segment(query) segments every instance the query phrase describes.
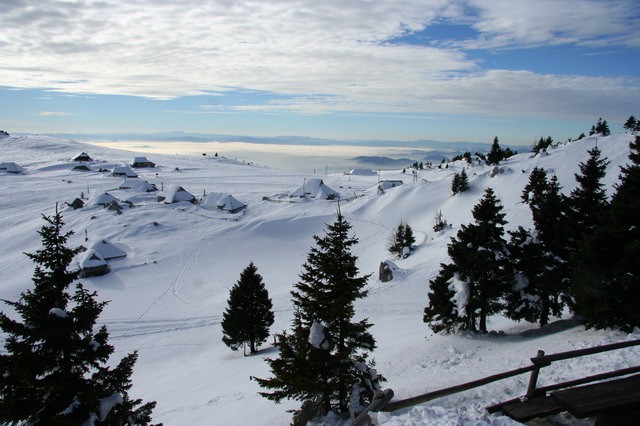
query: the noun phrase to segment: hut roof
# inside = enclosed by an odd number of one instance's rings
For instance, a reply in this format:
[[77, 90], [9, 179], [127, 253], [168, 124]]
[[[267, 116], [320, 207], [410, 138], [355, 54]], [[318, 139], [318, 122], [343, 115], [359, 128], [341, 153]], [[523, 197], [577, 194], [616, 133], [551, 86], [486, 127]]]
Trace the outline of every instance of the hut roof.
[[163, 194], [159, 194], [159, 197], [164, 197], [164, 203], [168, 204], [182, 202], [195, 202], [195, 196], [190, 193], [180, 186], [174, 186], [168, 188]]
[[326, 199], [330, 199], [338, 195], [338, 192], [325, 185], [322, 179], [314, 178], [309, 178], [304, 181], [302, 186], [296, 190], [290, 193], [290, 197], [303, 197], [307, 196], [313, 198]]
[[111, 172], [112, 176], [124, 176], [132, 178], [134, 178], [138, 176], [129, 166], [123, 165], [125, 166], [122, 165], [118, 166], [114, 166]]
[[13, 162], [3, 162], [1, 163], [0, 164], [0, 172], [13, 173], [20, 173], [24, 172], [24, 169], [20, 166]]
[[92, 205], [100, 205], [104, 206], [114, 201], [118, 202], [119, 200], [118, 199], [107, 192], [104, 192], [96, 197], [96, 198], [92, 200]]
[[73, 161], [92, 161], [91, 157], [85, 152], [83, 151], [76, 155], [72, 160]]
[[93, 244], [90, 248], [94, 250], [102, 256], [106, 260], [110, 260], [114, 259], [123, 258], [127, 256], [126, 252], [115, 245], [106, 239], [101, 239]]

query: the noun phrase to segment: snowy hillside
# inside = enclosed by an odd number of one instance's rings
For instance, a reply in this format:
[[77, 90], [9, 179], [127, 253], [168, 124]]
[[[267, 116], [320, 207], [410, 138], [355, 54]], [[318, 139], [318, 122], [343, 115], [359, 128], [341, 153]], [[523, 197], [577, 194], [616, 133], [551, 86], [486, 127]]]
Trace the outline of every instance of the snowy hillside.
[[[119, 188], [124, 178], [109, 175], [114, 166], [129, 164], [138, 153], [108, 149], [67, 140], [33, 136], [0, 139], [0, 162], [13, 162], [26, 169], [24, 174], [0, 173], [0, 227], [3, 237], [0, 253], [0, 299], [14, 300], [30, 286], [34, 265], [22, 252], [33, 252], [40, 247], [41, 214], [53, 214], [56, 202], [62, 208], [67, 229], [75, 231], [70, 246], [87, 245], [106, 238], [127, 253], [127, 258], [111, 261], [109, 275], [81, 279], [88, 289], [97, 291], [101, 300], [111, 300], [99, 320], [107, 325], [115, 352], [112, 362], [137, 349], [140, 357], [134, 370], [131, 397], [158, 401], [152, 420], [165, 425], [288, 424], [296, 401], [276, 405], [258, 395], [259, 387], [249, 376], [269, 377], [264, 358], [278, 355], [270, 340], [256, 356], [246, 357], [223, 344], [220, 323], [231, 288], [244, 268], [254, 261], [273, 301], [276, 320], [271, 333], [289, 328], [292, 312], [289, 294], [316, 235], [334, 220], [338, 202], [289, 196], [317, 176], [296, 174], [246, 164], [221, 157], [198, 157], [145, 154], [157, 167], [134, 169], [138, 176], [161, 189], [179, 186], [200, 199], [206, 194], [230, 195], [248, 207], [233, 213], [185, 202], [170, 204], [158, 202], [156, 193]], [[536, 325], [509, 321], [499, 316], [490, 318], [489, 329], [505, 331], [507, 337], [434, 335], [422, 321], [429, 283], [447, 257], [447, 244], [462, 224], [471, 222], [471, 210], [488, 186], [493, 188], [505, 207], [508, 230], [531, 225], [530, 209], [519, 200], [532, 168], [539, 166], [556, 175], [566, 194], [575, 187], [574, 173], [597, 141], [592, 137], [548, 150], [548, 155], [517, 154], [502, 163], [503, 173], [490, 177], [493, 167], [475, 164], [467, 170], [471, 190], [451, 197], [450, 187], [452, 175], [463, 168], [463, 162], [452, 163], [449, 168], [419, 170], [417, 183], [399, 171], [381, 172], [380, 180], [403, 180], [405, 184], [377, 193], [378, 176], [322, 175], [323, 183], [340, 194], [340, 207], [360, 241], [355, 250], [361, 273], [370, 274], [368, 298], [358, 302], [356, 319], [369, 317], [378, 346], [372, 354], [398, 400], [528, 364], [539, 348], [551, 353], [639, 337], [612, 331], [587, 331], [580, 327], [538, 338], [523, 338], [517, 334]], [[521, 376], [410, 409], [377, 415], [378, 424], [512, 424], [508, 418], [485, 415], [484, 406], [525, 393], [528, 377]], [[631, 349], [589, 358], [579, 364], [557, 363], [541, 372], [540, 383], [558, 382], [591, 372], [625, 367], [640, 362], [640, 351]], [[409, 258], [394, 261], [400, 270], [391, 282], [382, 283], [376, 278], [380, 262], [391, 258], [386, 248], [389, 235], [402, 220], [411, 225], [417, 238], [416, 248]], [[605, 181], [610, 193], [619, 173], [618, 165], [626, 164], [631, 134], [596, 138], [603, 155], [611, 161]], [[130, 201], [120, 215], [93, 203], [106, 191], [121, 201]], [[70, 160], [82, 150], [92, 156], [88, 171], [71, 170], [77, 163]], [[440, 209], [452, 228], [433, 233], [434, 216]], [[66, 205], [82, 195], [86, 206], [75, 211]]]

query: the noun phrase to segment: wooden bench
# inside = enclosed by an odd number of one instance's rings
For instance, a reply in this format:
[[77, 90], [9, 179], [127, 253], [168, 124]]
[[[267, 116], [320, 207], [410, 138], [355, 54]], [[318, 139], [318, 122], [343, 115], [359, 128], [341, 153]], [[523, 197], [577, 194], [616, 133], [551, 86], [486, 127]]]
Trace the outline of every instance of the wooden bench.
[[[544, 417], [566, 411], [578, 418], [609, 416], [640, 409], [640, 373], [634, 376], [570, 388], [553, 392], [550, 395], [506, 403], [500, 407], [504, 414], [519, 422], [526, 422], [537, 417]], [[627, 424], [640, 424], [640, 420], [635, 416], [635, 422]]]
[[554, 392], [550, 396], [570, 413], [577, 418], [593, 417], [615, 411], [622, 411], [628, 409], [634, 409], [640, 407], [640, 374], [629, 377], [582, 386]]

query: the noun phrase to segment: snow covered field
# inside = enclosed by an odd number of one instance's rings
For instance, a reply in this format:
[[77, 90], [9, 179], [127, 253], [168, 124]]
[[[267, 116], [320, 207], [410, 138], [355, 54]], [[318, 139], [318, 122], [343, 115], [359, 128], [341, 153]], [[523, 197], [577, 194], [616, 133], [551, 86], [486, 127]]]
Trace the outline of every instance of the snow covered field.
[[[272, 333], [288, 328], [292, 312], [289, 293], [317, 233], [334, 220], [338, 204], [328, 200], [290, 198], [286, 195], [317, 176], [297, 174], [250, 165], [220, 157], [144, 154], [159, 167], [135, 170], [138, 175], [161, 189], [179, 185], [200, 199], [206, 193], [228, 194], [248, 205], [244, 212], [230, 213], [185, 203], [159, 204], [155, 194], [117, 189], [124, 179], [97, 170], [130, 163], [137, 153], [36, 136], [0, 138], [0, 162], [15, 162], [27, 172], [21, 175], [0, 173], [0, 229], [4, 240], [0, 247], [0, 298], [13, 300], [32, 285], [33, 263], [23, 254], [40, 248], [41, 213], [52, 215], [57, 202], [64, 210], [65, 228], [75, 230], [70, 246], [86, 245], [104, 237], [127, 252], [126, 259], [110, 261], [110, 274], [82, 279], [87, 288], [98, 292], [100, 300], [110, 300], [100, 319], [109, 327], [110, 341], [115, 347], [114, 363], [127, 353], [138, 349], [140, 358], [134, 369], [131, 397], [158, 401], [152, 419], [165, 425], [282, 425], [290, 423], [290, 410], [300, 406], [296, 401], [276, 405], [258, 395], [260, 389], [250, 376], [269, 377], [264, 358], [278, 355], [270, 340], [256, 356], [243, 357], [242, 352], [232, 352], [222, 341], [220, 322], [231, 288], [244, 268], [253, 260], [273, 300], [276, 321]], [[382, 171], [380, 179], [403, 179], [404, 185], [377, 194], [377, 176], [322, 175], [325, 184], [341, 194], [340, 208], [360, 241], [355, 250], [361, 273], [374, 274], [369, 281], [369, 297], [358, 302], [356, 319], [369, 316], [378, 347], [373, 353], [379, 371], [389, 380], [384, 386], [394, 390], [397, 400], [526, 365], [539, 348], [552, 353], [640, 337], [640, 331], [631, 335], [615, 331], [592, 331], [580, 327], [536, 338], [524, 338], [517, 334], [536, 325], [492, 317], [488, 328], [506, 332], [506, 336], [434, 335], [422, 321], [429, 281], [438, 273], [440, 263], [447, 260], [446, 245], [462, 224], [471, 222], [471, 210], [488, 186], [493, 188], [506, 209], [507, 229], [532, 226], [529, 207], [520, 203], [520, 195], [535, 165], [557, 175], [565, 193], [575, 188], [574, 174], [597, 140], [591, 137], [549, 150], [548, 155], [519, 154], [503, 162], [504, 173], [491, 178], [491, 167], [475, 164], [468, 171], [471, 191], [451, 197], [451, 178], [464, 164], [455, 162], [447, 169], [419, 170], [417, 182], [397, 171]], [[529, 376], [520, 376], [405, 410], [374, 415], [377, 424], [513, 424], [509, 418], [486, 415], [485, 406], [524, 394]], [[558, 362], [541, 371], [540, 385], [640, 363], [640, 349], [628, 349], [571, 361]], [[386, 249], [388, 237], [402, 219], [413, 228], [417, 242], [413, 255], [403, 260], [392, 259], [400, 269], [392, 282], [382, 283], [376, 278], [380, 262], [391, 258]], [[598, 146], [611, 162], [605, 181], [610, 190], [618, 177], [618, 165], [626, 163], [631, 134], [597, 137]], [[90, 202], [105, 192], [134, 204], [119, 215]], [[74, 155], [85, 150], [93, 159], [88, 172], [72, 171]], [[431, 230], [438, 209], [453, 227], [436, 234]], [[87, 205], [75, 211], [65, 205], [83, 194]]]

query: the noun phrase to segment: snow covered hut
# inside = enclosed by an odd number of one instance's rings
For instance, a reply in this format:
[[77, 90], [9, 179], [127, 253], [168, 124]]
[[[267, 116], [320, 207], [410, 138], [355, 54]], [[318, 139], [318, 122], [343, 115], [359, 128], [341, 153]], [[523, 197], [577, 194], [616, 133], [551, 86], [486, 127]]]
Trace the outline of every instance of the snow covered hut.
[[235, 213], [240, 211], [244, 209], [246, 205], [235, 198], [231, 195], [226, 195], [219, 199], [216, 204], [218, 209], [226, 211], [231, 213]]
[[132, 167], [137, 168], [144, 168], [149, 167], [151, 168], [155, 167], [155, 163], [154, 163], [150, 161], [145, 157], [134, 157], [133, 161], [131, 165]]
[[135, 179], [126, 179], [117, 187], [122, 190], [130, 190], [138, 192], [152, 192], [157, 190], [156, 185], [149, 182], [145, 180]]
[[377, 172], [374, 171], [370, 169], [356, 168], [350, 170], [350, 171], [346, 173], [347, 175], [360, 176], [377, 176]]
[[93, 244], [90, 248], [99, 254], [103, 259], [107, 261], [115, 259], [124, 258], [127, 256], [126, 252], [115, 245], [106, 239], [101, 239]]
[[329, 200], [333, 199], [339, 196], [338, 192], [325, 185], [322, 179], [314, 178], [305, 178], [302, 186], [289, 194], [289, 197], [294, 198], [294, 197], [303, 198], [307, 197]]
[[13, 162], [2, 162], [4, 163], [0, 163], [0, 172], [16, 174], [23, 173], [24, 169], [20, 166]]
[[137, 178], [139, 176], [134, 172], [133, 172], [129, 166], [123, 165], [125, 166], [114, 166], [111, 172], [111, 175], [115, 177]]
[[197, 200], [196, 200], [195, 196], [190, 193], [180, 186], [173, 186], [158, 195], [158, 202], [164, 202], [165, 204], [169, 204], [183, 202], [189, 202], [195, 204]]
[[85, 252], [82, 255], [79, 263], [81, 271], [80, 276], [83, 278], [94, 276], [99, 276], [104, 275], [110, 272], [110, 268], [107, 262], [102, 255], [93, 249], [90, 249]]
[[84, 203], [80, 198], [76, 198], [70, 203], [66, 203], [67, 205], [75, 210], [79, 209], [83, 207], [84, 207]]
[[70, 170], [75, 171], [91, 171], [91, 169], [86, 165], [82, 163], [76, 165]]
[[108, 205], [110, 203], [114, 201], [119, 203], [118, 199], [107, 192], [104, 192], [96, 197], [96, 198], [92, 200], [91, 205], [99, 205], [104, 207]]
[[403, 181], [401, 180], [383, 180], [385, 181], [380, 181], [377, 185], [378, 192], [379, 191], [383, 191], [399, 186], [403, 185]]
[[73, 161], [84, 162], [88, 161], [92, 161], [91, 157], [85, 152], [83, 151], [76, 155], [72, 160]]

